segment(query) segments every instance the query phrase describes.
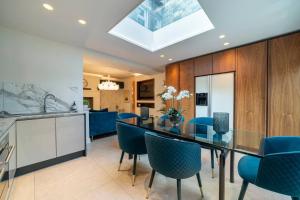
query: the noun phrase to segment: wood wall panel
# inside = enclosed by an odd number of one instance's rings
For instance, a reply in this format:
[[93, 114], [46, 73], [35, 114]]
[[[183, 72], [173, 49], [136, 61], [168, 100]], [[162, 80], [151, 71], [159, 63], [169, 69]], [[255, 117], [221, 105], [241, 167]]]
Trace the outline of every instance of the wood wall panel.
[[175, 64], [171, 64], [166, 67], [166, 85], [169, 86], [174, 86], [175, 88], [179, 88], [179, 63], [173, 63]]
[[[267, 95], [267, 41], [245, 46], [237, 49], [237, 57], [236, 80], [236, 96], [235, 109], [236, 129], [242, 131], [237, 136], [237, 144], [250, 149], [258, 149], [262, 138], [266, 136], [266, 117]], [[244, 131], [250, 131], [246, 135]]]
[[269, 84], [269, 98], [268, 117], [269, 115], [268, 132], [269, 136], [290, 135], [300, 135], [300, 32], [294, 34], [270, 40], [269, 43]]
[[[165, 84], [168, 86], [172, 86], [179, 90], [179, 83], [180, 67], [179, 63], [174, 63], [167, 66], [166, 67], [166, 80]], [[169, 108], [171, 104], [170, 101], [167, 101], [166, 103], [166, 107]]]
[[194, 70], [194, 75], [197, 76], [209, 75], [213, 73], [212, 62], [212, 55], [205, 55], [207, 56], [202, 56], [195, 59], [194, 62], [195, 65]]
[[183, 110], [185, 110], [184, 114], [185, 120], [185, 122], [187, 122], [191, 119], [194, 118], [195, 106], [194, 97], [195, 99], [194, 90], [195, 92], [194, 86], [195, 88], [194, 77], [194, 60], [186, 60], [188, 61], [181, 62], [180, 65], [180, 90], [188, 90], [194, 95], [189, 99], [184, 99], [182, 104]]
[[236, 49], [231, 49], [229, 50], [228, 50], [213, 54], [213, 73], [219, 73], [230, 72], [235, 71], [236, 67]]

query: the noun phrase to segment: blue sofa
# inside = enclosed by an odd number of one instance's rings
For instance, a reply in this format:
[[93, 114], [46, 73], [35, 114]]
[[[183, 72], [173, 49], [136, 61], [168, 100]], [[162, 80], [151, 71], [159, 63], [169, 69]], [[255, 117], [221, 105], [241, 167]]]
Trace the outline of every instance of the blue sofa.
[[103, 135], [109, 133], [116, 132], [116, 126], [117, 112], [113, 112], [101, 111], [103, 112], [96, 111], [98, 112], [91, 111], [89, 115], [90, 136], [93, 140], [94, 135], [95, 136]]

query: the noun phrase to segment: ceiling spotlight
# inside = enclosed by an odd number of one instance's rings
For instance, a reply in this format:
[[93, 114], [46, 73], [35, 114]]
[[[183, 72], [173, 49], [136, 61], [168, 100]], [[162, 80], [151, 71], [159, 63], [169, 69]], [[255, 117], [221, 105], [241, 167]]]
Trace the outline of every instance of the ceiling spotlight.
[[174, 59], [170, 58], [167, 60], [171, 61]]
[[46, 10], [53, 11], [54, 9], [50, 4], [44, 3], [43, 6]]
[[221, 39], [225, 38], [225, 35], [220, 35], [219, 38]]
[[162, 58], [164, 58], [166, 56], [162, 54], [162, 55], [159, 56]]
[[225, 46], [229, 45], [230, 43], [229, 42], [225, 42], [224, 45]]
[[79, 23], [83, 25], [86, 25], [87, 23], [85, 20], [81, 19], [79, 19], [78, 22]]

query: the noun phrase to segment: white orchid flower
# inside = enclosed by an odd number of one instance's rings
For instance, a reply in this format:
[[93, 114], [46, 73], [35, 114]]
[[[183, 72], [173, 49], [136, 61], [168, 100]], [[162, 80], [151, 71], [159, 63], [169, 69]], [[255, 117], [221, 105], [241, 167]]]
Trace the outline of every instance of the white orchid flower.
[[173, 95], [167, 92], [163, 94], [162, 97], [164, 100], [168, 100], [173, 99]]
[[167, 87], [167, 91], [169, 94], [173, 94], [176, 93], [177, 90], [174, 88], [176, 87], [170, 86]]

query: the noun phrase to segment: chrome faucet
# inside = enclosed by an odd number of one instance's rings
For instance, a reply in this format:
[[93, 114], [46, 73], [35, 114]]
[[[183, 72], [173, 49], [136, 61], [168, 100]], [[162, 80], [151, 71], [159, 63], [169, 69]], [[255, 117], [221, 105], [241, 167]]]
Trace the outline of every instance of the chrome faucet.
[[44, 99], [44, 103], [43, 112], [46, 113], [47, 111], [47, 99], [50, 98], [52, 98], [56, 103], [56, 97], [52, 94], [49, 93], [45, 95]]

